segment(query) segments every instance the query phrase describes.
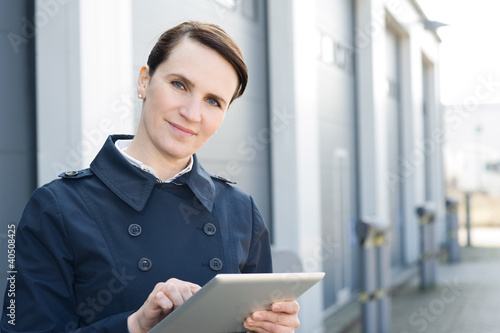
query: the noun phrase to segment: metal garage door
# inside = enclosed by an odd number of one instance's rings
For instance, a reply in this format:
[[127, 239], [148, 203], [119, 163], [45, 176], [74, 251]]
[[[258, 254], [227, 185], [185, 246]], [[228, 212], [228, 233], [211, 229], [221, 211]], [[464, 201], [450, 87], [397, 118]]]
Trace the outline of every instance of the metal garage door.
[[238, 182], [237, 186], [253, 196], [267, 223], [271, 224], [270, 140], [268, 100], [267, 57], [266, 4], [264, 0], [247, 0], [243, 1], [229, 0], [198, 0], [176, 1], [153, 0], [146, 3], [139, 1], [133, 1], [132, 8], [134, 59], [134, 69], [138, 72], [140, 66], [146, 62], [149, 51], [159, 35], [165, 30], [185, 20], [195, 20], [215, 23], [221, 26], [235, 39], [242, 49], [249, 71], [249, 83], [244, 96], [234, 102], [219, 131], [198, 154], [203, 165], [210, 173], [219, 175]]
[[357, 267], [354, 228], [356, 209], [355, 160], [355, 91], [353, 64], [353, 6], [351, 0], [317, 0], [317, 20], [319, 51], [317, 65], [319, 118], [321, 159], [321, 202], [323, 241], [323, 267], [326, 273], [324, 280], [324, 308], [341, 305], [349, 300], [356, 285]]
[[[386, 109], [387, 121], [388, 162], [388, 174], [395, 175], [400, 175], [400, 152], [401, 148], [400, 121], [400, 104], [399, 97], [401, 89], [400, 70], [400, 43], [398, 37], [391, 29], [386, 29], [386, 51], [387, 105]], [[388, 191], [389, 205], [388, 210], [391, 228], [390, 238], [392, 265], [397, 266], [402, 265], [403, 255], [403, 250], [401, 237], [403, 225], [402, 216], [402, 190], [404, 182], [396, 182], [388, 184]]]

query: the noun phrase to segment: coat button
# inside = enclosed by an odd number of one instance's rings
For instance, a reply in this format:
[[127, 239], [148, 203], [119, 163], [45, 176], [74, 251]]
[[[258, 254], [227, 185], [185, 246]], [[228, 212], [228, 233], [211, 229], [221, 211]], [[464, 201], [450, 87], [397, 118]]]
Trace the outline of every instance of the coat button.
[[135, 237], [140, 235], [142, 231], [140, 225], [136, 224], [131, 224], [128, 229], [128, 231], [130, 235]]
[[223, 264], [221, 260], [217, 258], [214, 258], [210, 260], [210, 268], [215, 271], [220, 271], [222, 268]]
[[215, 234], [216, 232], [216, 228], [214, 224], [210, 223], [206, 223], [203, 228], [204, 231], [206, 235], [211, 236]]
[[152, 266], [152, 264], [151, 260], [146, 258], [139, 259], [138, 266], [140, 270], [145, 272], [150, 270]]
[[66, 173], [65, 171], [65, 176], [70, 177], [74, 177], [78, 175], [80, 173], [77, 171], [67, 171]]

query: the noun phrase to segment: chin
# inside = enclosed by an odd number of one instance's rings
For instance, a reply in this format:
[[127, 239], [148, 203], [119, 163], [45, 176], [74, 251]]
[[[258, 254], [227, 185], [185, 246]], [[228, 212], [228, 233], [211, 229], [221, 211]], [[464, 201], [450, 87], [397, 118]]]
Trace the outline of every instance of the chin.
[[175, 159], [179, 160], [187, 158], [193, 154], [195, 152], [185, 151], [181, 151], [169, 149], [165, 149], [161, 151], [164, 153], [163, 154], [170, 156]]

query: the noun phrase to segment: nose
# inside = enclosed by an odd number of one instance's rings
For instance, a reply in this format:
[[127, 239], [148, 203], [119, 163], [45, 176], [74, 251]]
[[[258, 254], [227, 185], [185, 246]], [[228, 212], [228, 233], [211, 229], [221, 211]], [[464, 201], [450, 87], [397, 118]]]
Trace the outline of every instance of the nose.
[[190, 98], [181, 106], [179, 110], [179, 114], [189, 122], [197, 122], [201, 121], [201, 101], [195, 98]]

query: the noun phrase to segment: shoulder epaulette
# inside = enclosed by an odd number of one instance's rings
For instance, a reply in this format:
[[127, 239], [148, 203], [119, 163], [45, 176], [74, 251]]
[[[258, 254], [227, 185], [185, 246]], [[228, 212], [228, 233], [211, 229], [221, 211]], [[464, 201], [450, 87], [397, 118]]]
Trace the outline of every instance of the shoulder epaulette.
[[67, 171], [62, 173], [57, 176], [59, 177], [69, 179], [74, 179], [81, 178], [93, 175], [93, 172], [88, 168], [86, 169], [75, 171]]
[[220, 176], [216, 175], [211, 175], [212, 178], [219, 180], [231, 185], [237, 184], [236, 182], [232, 181]]

